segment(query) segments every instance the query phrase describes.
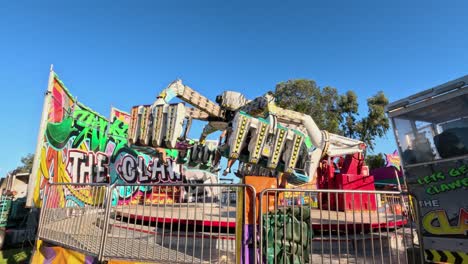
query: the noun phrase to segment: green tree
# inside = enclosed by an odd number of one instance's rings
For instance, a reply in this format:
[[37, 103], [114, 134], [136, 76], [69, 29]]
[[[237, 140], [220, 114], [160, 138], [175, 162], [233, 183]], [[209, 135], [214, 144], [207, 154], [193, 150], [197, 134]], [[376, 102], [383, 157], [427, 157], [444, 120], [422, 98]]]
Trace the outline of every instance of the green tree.
[[341, 113], [340, 126], [342, 135], [352, 138], [356, 138], [356, 121], [358, 113], [358, 109], [357, 96], [353, 91], [348, 91], [344, 94], [339, 97], [338, 105]]
[[369, 149], [373, 150], [375, 145], [374, 141], [377, 138], [383, 137], [389, 129], [389, 121], [385, 114], [385, 107], [389, 104], [388, 100], [382, 91], [379, 91], [377, 94], [367, 99], [368, 115], [356, 123], [356, 128], [357, 138], [364, 142], [368, 145]]
[[375, 95], [367, 99], [368, 112], [367, 116], [359, 119], [358, 109], [357, 96], [353, 91], [347, 91], [345, 94], [339, 95], [336, 88], [328, 87], [320, 88], [314, 80], [301, 79], [296, 80], [291, 80], [277, 84], [274, 94], [277, 99], [278, 105], [282, 107], [304, 113], [310, 115], [316, 122], [320, 129], [339, 134], [365, 142], [369, 149], [373, 150], [375, 145], [374, 140], [385, 135], [389, 128], [389, 121], [385, 115], [384, 108], [389, 103], [383, 92], [379, 92]]
[[298, 79], [300, 80], [291, 80], [277, 84], [274, 94], [277, 99], [277, 103], [281, 107], [307, 114], [313, 117], [319, 128], [326, 130], [333, 133], [338, 133], [340, 130], [339, 126], [341, 117], [338, 108], [338, 101], [339, 97], [336, 89], [332, 87], [319, 88], [314, 80]]
[[20, 165], [16, 168], [10, 172], [11, 174], [18, 173], [27, 173], [31, 172], [33, 164], [34, 158], [34, 154], [27, 154], [27, 155], [22, 157], [21, 160], [21, 165]]
[[381, 153], [377, 153], [379, 154], [373, 155], [367, 154], [365, 159], [365, 163], [366, 163], [370, 170], [378, 168], [384, 167], [386, 163], [386, 161], [383, 154]]

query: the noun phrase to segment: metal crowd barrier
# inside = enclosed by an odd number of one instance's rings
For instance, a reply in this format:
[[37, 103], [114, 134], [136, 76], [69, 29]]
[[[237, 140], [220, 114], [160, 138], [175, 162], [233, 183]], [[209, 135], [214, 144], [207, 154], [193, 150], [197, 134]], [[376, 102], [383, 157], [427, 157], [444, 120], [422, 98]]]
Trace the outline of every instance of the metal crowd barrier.
[[236, 225], [243, 221], [242, 215], [237, 212], [236, 207], [237, 203], [246, 202], [240, 192], [251, 193], [256, 193], [252, 187], [244, 185], [183, 184], [136, 185], [118, 185], [113, 188], [117, 192], [128, 196], [109, 208], [108, 228], [103, 255], [103, 259], [121, 259], [141, 261], [153, 261], [173, 263], [235, 263], [240, 256], [236, 252], [241, 251], [240, 246], [236, 242]]
[[[106, 211], [106, 205], [109, 195], [109, 190], [108, 186], [101, 184], [89, 184], [85, 185], [75, 184], [51, 184], [46, 189], [40, 216], [38, 230], [38, 239], [86, 253], [88, 255], [98, 257], [100, 252], [100, 247], [105, 236], [105, 232], [99, 224], [102, 221]], [[76, 200], [71, 197], [81, 197], [83, 202]]]
[[418, 246], [417, 231], [412, 221], [414, 213], [406, 201], [408, 196], [399, 192], [383, 191], [322, 190], [283, 189], [266, 189], [259, 194], [261, 216], [259, 220], [260, 226], [260, 253], [260, 260], [264, 263], [419, 263], [422, 258], [422, 251]]
[[412, 221], [414, 212], [409, 205], [407, 195], [399, 192], [378, 191], [313, 190], [295, 189], [267, 189], [257, 195], [253, 186], [238, 184], [130, 184], [109, 186], [97, 184], [52, 184], [46, 191], [39, 224], [38, 239], [95, 256], [99, 261], [118, 260], [165, 263], [410, 263], [416, 263], [416, 259], [421, 259], [422, 251], [417, 247], [418, 241], [415, 226]]
[[[245, 215], [238, 212], [236, 206], [240, 203], [246, 205], [246, 196], [255, 197], [255, 191], [251, 186], [238, 184], [141, 184], [104, 186], [100, 185], [52, 184], [46, 192], [39, 225], [38, 239], [82, 252], [95, 257], [101, 261], [118, 260], [176, 263], [236, 263], [240, 262], [242, 243], [236, 242], [236, 230], [241, 230]], [[89, 204], [75, 204], [62, 198], [70, 194], [70, 188], [74, 188], [73, 194], [77, 194], [76, 189], [80, 189], [82, 193], [88, 193], [91, 198]], [[255, 212], [255, 200], [251, 199], [248, 203], [251, 210], [250, 215]]]

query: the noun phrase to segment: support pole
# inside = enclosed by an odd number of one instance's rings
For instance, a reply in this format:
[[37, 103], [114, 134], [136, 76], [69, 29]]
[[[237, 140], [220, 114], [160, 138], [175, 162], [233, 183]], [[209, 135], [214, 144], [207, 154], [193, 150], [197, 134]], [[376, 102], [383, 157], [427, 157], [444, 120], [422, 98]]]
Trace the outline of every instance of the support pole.
[[[245, 192], [244, 187], [237, 189], [238, 195], [236, 203], [236, 241], [236, 264], [240, 264], [245, 262], [243, 260], [245, 254], [244, 249], [243, 240], [244, 242], [243, 234], [244, 232], [243, 227], [244, 229], [245, 209], [244, 205], [245, 197]], [[243, 179], [242, 181], [243, 185], [245, 183]], [[227, 198], [230, 199], [230, 197]]]
[[26, 207], [31, 207], [36, 206], [33, 201], [35, 189], [38, 184], [38, 172], [40, 163], [40, 159], [41, 151], [43, 144], [43, 137], [45, 133], [46, 126], [48, 118], [48, 113], [53, 85], [54, 85], [54, 78], [53, 65], [51, 65], [50, 70], [48, 83], [48, 87], [46, 91], [44, 101], [41, 119], [37, 139], [37, 143], [35, 152], [34, 156], [34, 160], [31, 172], [29, 178], [27, 193]]

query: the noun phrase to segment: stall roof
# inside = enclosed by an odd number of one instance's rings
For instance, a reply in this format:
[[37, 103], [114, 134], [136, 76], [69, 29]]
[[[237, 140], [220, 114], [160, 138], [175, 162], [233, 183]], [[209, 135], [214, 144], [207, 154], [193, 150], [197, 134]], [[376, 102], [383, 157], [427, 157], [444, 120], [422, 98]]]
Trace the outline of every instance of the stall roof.
[[[449, 99], [456, 100], [452, 103], [451, 101], [451, 107], [457, 107], [457, 109], [450, 108], [450, 112], [457, 113], [457, 117], [465, 115], [467, 114], [459, 111], [468, 112], [468, 74], [466, 76], [423, 91], [392, 103], [387, 106], [386, 111], [390, 117], [398, 116], [406, 114], [408, 118], [424, 121], [441, 122], [447, 119], [447, 114], [448, 110], [445, 101]], [[407, 113], [420, 108], [428, 108], [426, 109], [422, 109], [416, 113]], [[443, 116], [444, 120], [440, 120]], [[426, 106], [432, 106], [429, 108]]]
[[398, 115], [399, 118], [406, 118], [404, 119], [423, 121], [433, 123], [440, 123], [459, 118], [468, 116], [468, 89], [464, 89], [466, 93], [454, 98], [451, 98], [449, 105], [447, 101], [435, 102], [427, 102], [427, 104], [421, 103], [421, 107], [409, 108], [408, 110], [418, 109], [418, 111], [407, 111], [405, 114], [402, 110]]

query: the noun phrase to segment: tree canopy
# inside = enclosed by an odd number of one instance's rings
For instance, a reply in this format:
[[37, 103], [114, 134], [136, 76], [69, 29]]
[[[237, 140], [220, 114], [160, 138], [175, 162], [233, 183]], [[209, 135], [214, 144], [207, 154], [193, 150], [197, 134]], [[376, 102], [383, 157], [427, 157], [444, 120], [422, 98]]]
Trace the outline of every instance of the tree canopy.
[[373, 150], [375, 146], [375, 139], [384, 136], [389, 128], [389, 121], [385, 114], [384, 109], [389, 102], [383, 92], [379, 91], [373, 96], [367, 99], [368, 112], [366, 116], [359, 118], [357, 96], [355, 92], [349, 91], [340, 95], [336, 88], [328, 86], [323, 87], [319, 87], [315, 81], [306, 79], [298, 79], [296, 80], [291, 80], [277, 84], [274, 92], [278, 105], [282, 107], [304, 113], [310, 115], [321, 129], [365, 142], [369, 149]]
[[16, 168], [14, 170], [10, 171], [11, 174], [18, 173], [27, 173], [31, 172], [33, 164], [34, 158], [34, 154], [27, 154], [27, 155], [22, 157], [21, 160], [21, 165], [20, 165]]
[[385, 167], [386, 161], [383, 154], [381, 153], [379, 153], [375, 155], [366, 155], [365, 159], [365, 163], [368, 165], [370, 170], [380, 168]]
[[336, 89], [332, 87], [327, 87], [321, 88], [312, 80], [301, 79], [297, 80], [291, 80], [277, 84], [274, 94], [277, 100], [277, 104], [281, 107], [307, 114], [313, 117], [318, 126], [323, 129], [333, 133], [338, 133], [340, 130], [340, 114], [338, 110], [339, 95]]

